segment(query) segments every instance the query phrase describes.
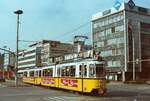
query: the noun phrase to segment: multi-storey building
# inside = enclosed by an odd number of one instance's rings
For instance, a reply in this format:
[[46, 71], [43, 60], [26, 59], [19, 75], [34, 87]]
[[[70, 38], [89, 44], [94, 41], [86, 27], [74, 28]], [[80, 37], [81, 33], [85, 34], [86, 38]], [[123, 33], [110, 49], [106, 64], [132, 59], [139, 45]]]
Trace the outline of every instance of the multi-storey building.
[[15, 66], [15, 53], [4, 53], [4, 68], [5, 70], [12, 69], [13, 70]]
[[59, 41], [46, 40], [42, 40], [42, 41], [34, 43], [34, 44], [29, 45], [29, 47], [25, 50], [23, 50], [19, 52], [18, 63], [18, 68], [21, 69], [30, 68], [46, 66], [52, 64], [50, 63], [55, 63], [55, 58], [53, 57], [63, 56], [61, 55], [72, 53], [73, 51], [73, 45], [71, 44], [66, 43], [62, 43]]
[[94, 50], [102, 56], [106, 62], [107, 74], [108, 79], [121, 80], [125, 81], [127, 80], [145, 78], [150, 78], [149, 74], [150, 70], [149, 66], [150, 62], [148, 59], [150, 59], [150, 54], [148, 54], [150, 50], [149, 45], [150, 47], [150, 9], [145, 8], [137, 6], [131, 0], [127, 3], [123, 3], [120, 7], [119, 9], [112, 8], [103, 12], [98, 13], [92, 16], [92, 26], [93, 46]]
[[7, 48], [5, 47], [0, 49], [3, 50], [3, 53], [0, 53], [0, 78], [4, 78], [11, 79], [13, 76], [14, 78], [14, 74], [15, 60], [15, 53], [11, 51], [10, 52], [10, 48], [9, 50], [3, 48]]
[[18, 69], [22, 69], [29, 68], [37, 67], [41, 66], [41, 60], [40, 62], [41, 58], [40, 60], [41, 54], [41, 47], [37, 46], [37, 44], [33, 44], [29, 46], [28, 49], [19, 51], [18, 58]]
[[[41, 58], [42, 64], [43, 66], [50, 65], [50, 64], [55, 62], [55, 57], [63, 56], [65, 54], [73, 53], [73, 45], [68, 43], [61, 43], [60, 41], [56, 41], [46, 40], [44, 42], [43, 40], [42, 49], [42, 53]], [[63, 61], [63, 58], [62, 59]]]

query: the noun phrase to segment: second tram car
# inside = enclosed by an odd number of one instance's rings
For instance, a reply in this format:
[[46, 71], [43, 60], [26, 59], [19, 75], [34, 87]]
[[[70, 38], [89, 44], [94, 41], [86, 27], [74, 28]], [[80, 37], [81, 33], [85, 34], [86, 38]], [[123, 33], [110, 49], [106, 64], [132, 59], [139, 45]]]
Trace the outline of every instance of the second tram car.
[[18, 72], [23, 73], [23, 82], [32, 84], [58, 88], [81, 92], [86, 93], [92, 93], [105, 94], [107, 90], [105, 78], [105, 72], [104, 63], [102, 62], [97, 61], [93, 59], [85, 59], [81, 60], [78, 60], [73, 62], [57, 64], [41, 68], [29, 69], [25, 70], [21, 70]]

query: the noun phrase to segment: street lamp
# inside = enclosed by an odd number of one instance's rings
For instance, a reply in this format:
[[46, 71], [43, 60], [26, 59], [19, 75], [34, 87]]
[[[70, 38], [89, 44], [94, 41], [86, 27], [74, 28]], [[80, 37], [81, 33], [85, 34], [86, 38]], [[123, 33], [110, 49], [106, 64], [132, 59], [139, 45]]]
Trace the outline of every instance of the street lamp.
[[16, 44], [16, 58], [15, 71], [15, 84], [17, 87], [18, 83], [18, 78], [17, 74], [18, 66], [18, 52], [19, 52], [18, 48], [19, 44], [18, 45], [19, 39], [19, 15], [23, 14], [23, 11], [22, 10], [18, 10], [13, 12], [17, 15], [17, 31]]

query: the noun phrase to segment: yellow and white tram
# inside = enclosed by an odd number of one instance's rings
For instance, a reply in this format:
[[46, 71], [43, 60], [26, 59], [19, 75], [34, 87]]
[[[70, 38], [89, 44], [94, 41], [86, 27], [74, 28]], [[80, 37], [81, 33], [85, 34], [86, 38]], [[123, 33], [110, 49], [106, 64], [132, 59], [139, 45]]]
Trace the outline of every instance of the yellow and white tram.
[[107, 90], [106, 85], [105, 77], [105, 73], [104, 62], [97, 61], [93, 59], [85, 59], [81, 60], [78, 60], [73, 62], [67, 63], [63, 63], [55, 65], [53, 65], [41, 68], [30, 69], [24, 70], [20, 70], [19, 73], [23, 73], [23, 82], [32, 84], [36, 85], [40, 85], [45, 86], [59, 88], [76, 91], [87, 93], [92, 93], [105, 94]]

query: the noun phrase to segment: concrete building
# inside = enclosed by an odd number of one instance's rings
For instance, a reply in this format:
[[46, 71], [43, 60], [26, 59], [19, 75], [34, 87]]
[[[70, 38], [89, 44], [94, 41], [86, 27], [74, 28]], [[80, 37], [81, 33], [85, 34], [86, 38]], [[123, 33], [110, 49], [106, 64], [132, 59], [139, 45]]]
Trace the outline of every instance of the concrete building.
[[11, 53], [4, 53], [4, 69], [6, 70], [10, 69], [13, 70], [15, 66], [15, 54]]
[[29, 45], [29, 47], [27, 49], [23, 50], [22, 49], [19, 53], [18, 62], [18, 67], [19, 69], [32, 68], [37, 67], [41, 67], [49, 65], [53, 63], [55, 63], [55, 58], [53, 57], [56, 57], [61, 56], [65, 54], [73, 53], [73, 45], [71, 44], [66, 43], [62, 43], [59, 41], [46, 40], [42, 40], [42, 41], [34, 43], [34, 44]]
[[[68, 43], [62, 43], [59, 41], [55, 41], [49, 40], [45, 41], [47, 40], [43, 41], [42, 46], [42, 51], [41, 49], [42, 53], [41, 57], [42, 65], [43, 66], [50, 65], [51, 63], [55, 63], [55, 61], [56, 61], [54, 57], [59, 57], [65, 55], [63, 54], [68, 54], [73, 53], [73, 45]], [[63, 58], [62, 59], [63, 61]]]
[[19, 51], [18, 58], [18, 69], [23, 69], [36, 67], [41, 66], [41, 60], [40, 62], [41, 54], [41, 47], [38, 47], [37, 44], [33, 44], [31, 45], [27, 48], [27, 49]]
[[4, 71], [4, 54], [1, 54], [0, 52], [0, 71]]
[[127, 3], [122, 3], [118, 9], [116, 8], [112, 8], [108, 10], [94, 14], [92, 17], [92, 26], [93, 46], [94, 50], [102, 56], [106, 62], [107, 71], [107, 75], [108, 79], [117, 80], [122, 80], [122, 81], [138, 79], [146, 79], [150, 78], [150, 73], [149, 75], [150, 69], [149, 67], [150, 63], [150, 53], [149, 55], [150, 47], [150, 9], [145, 8], [137, 6], [136, 6], [132, 0], [131, 0]]

